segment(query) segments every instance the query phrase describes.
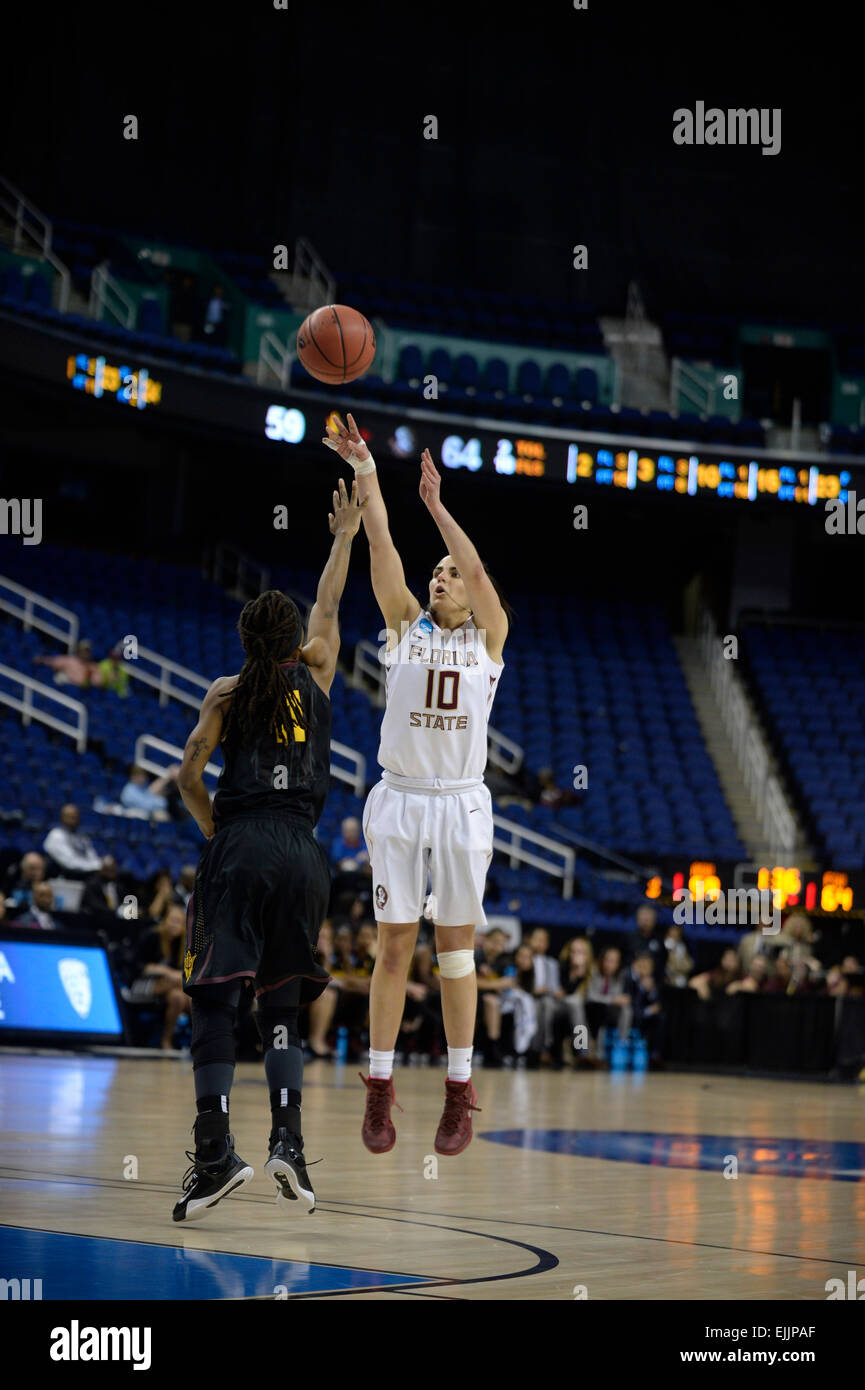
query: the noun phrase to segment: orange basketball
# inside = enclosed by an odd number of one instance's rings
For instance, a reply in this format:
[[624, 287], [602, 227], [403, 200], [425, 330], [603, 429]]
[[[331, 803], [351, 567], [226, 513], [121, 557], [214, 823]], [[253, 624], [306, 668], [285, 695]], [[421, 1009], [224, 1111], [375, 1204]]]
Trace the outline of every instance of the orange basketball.
[[356, 380], [369, 370], [375, 357], [376, 343], [372, 326], [362, 313], [346, 305], [329, 305], [318, 308], [307, 316], [297, 333], [297, 355], [305, 370], [319, 381], [336, 385]]

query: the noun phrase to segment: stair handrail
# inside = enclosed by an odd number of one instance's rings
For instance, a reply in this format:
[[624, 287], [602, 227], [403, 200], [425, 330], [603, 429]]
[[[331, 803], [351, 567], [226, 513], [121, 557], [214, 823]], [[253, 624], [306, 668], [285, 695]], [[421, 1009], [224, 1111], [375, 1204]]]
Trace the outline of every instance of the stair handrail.
[[[64, 643], [68, 652], [73, 652], [78, 642], [79, 618], [74, 612], [46, 598], [31, 588], [20, 584], [4, 575], [0, 575], [0, 610], [21, 621], [25, 631], [36, 628]], [[67, 628], [63, 630], [34, 612], [36, 606], [46, 609], [67, 621]], [[23, 609], [14, 607], [9, 599], [3, 596], [4, 589], [24, 599]]]
[[[67, 313], [71, 288], [71, 276], [68, 268], [52, 249], [53, 226], [49, 219], [6, 178], [0, 175], [0, 185], [9, 196], [0, 195], [0, 206], [13, 218], [15, 225], [12, 249], [25, 255], [22, 244], [24, 237], [28, 237], [36, 247], [40, 258], [46, 261], [55, 271], [60, 280], [56, 306], [60, 313]], [[36, 224], [36, 230], [27, 224], [27, 217]]]
[[[13, 668], [0, 663], [0, 678], [22, 686], [23, 697], [15, 696], [0, 688], [0, 702], [20, 713], [25, 727], [35, 720], [73, 739], [78, 752], [84, 752], [87, 746], [88, 712], [84, 703]], [[33, 698], [37, 694], [72, 710], [76, 718], [74, 724], [67, 723], [47, 711], [34, 706]]]

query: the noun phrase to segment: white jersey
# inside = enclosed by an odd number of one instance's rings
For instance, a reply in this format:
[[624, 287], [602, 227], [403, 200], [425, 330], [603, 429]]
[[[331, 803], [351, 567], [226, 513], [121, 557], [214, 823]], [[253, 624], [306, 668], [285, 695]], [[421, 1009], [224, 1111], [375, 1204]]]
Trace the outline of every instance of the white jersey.
[[462, 780], [482, 777], [487, 764], [487, 730], [491, 707], [504, 664], [490, 659], [479, 631], [471, 619], [452, 632], [440, 628], [429, 614], [423, 611], [411, 624], [405, 624], [398, 645], [385, 654], [387, 707], [382, 723], [378, 760], [384, 769], [400, 776], [419, 779]]

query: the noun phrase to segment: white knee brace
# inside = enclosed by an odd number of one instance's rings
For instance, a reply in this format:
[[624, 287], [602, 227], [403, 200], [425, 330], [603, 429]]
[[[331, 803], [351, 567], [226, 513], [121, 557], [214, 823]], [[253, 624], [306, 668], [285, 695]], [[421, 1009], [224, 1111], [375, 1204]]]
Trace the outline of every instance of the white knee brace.
[[474, 952], [469, 949], [440, 952], [437, 958], [441, 977], [449, 979], [460, 978], [475, 971]]

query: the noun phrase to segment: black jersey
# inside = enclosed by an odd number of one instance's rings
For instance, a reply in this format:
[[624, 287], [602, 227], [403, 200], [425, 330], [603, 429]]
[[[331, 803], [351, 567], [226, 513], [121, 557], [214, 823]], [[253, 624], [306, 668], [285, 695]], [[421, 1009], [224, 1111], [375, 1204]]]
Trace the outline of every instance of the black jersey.
[[[321, 814], [329, 787], [330, 747], [332, 712], [330, 700], [311, 678], [302, 685], [312, 690], [313, 710], [303, 710], [307, 720], [314, 719], [316, 727], [306, 734], [292, 715], [302, 697], [297, 689], [288, 690], [285, 723], [277, 730], [243, 730], [232, 720], [221, 744], [225, 763], [213, 802], [213, 817], [217, 830], [233, 819], [284, 814], [316, 824]], [[287, 743], [289, 739], [309, 741], [311, 745], [304, 772], [299, 778], [288, 773]], [[282, 663], [290, 684], [296, 663]]]

